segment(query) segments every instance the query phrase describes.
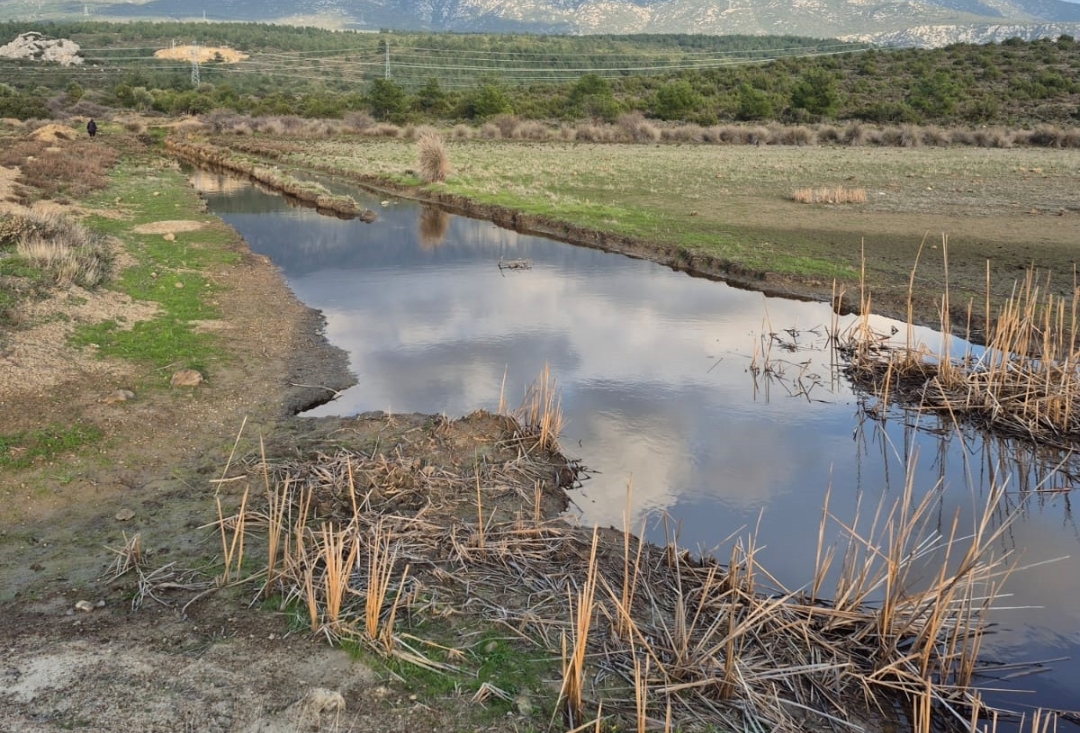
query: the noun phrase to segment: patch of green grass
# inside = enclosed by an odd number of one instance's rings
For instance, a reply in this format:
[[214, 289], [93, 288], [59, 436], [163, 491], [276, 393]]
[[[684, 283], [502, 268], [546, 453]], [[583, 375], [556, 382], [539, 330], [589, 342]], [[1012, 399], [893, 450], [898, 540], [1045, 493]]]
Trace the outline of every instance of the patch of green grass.
[[103, 432], [96, 427], [78, 424], [68, 425], [54, 425], [39, 429], [19, 432], [0, 436], [0, 467], [14, 469], [28, 468], [38, 461], [51, 460], [62, 454], [78, 452], [99, 442], [103, 437]]
[[126, 330], [112, 320], [80, 327], [72, 334], [71, 343], [78, 345], [96, 344], [100, 355], [118, 357], [160, 368], [171, 364], [200, 369], [223, 354], [214, 336], [196, 331], [190, 321], [217, 319], [221, 314], [208, 298], [218, 289], [203, 273], [213, 266], [233, 264], [240, 256], [232, 246], [233, 236], [225, 227], [210, 226], [193, 232], [180, 232], [172, 242], [157, 234], [136, 234], [133, 229], [137, 224], [189, 218], [198, 207], [198, 198], [188, 187], [179, 173], [169, 170], [148, 170], [125, 161], [114, 171], [112, 185], [98, 197], [96, 204], [102, 207], [117, 206], [128, 215], [122, 219], [100, 216], [90, 217], [87, 223], [98, 232], [119, 238], [137, 263], [121, 272], [110, 286], [139, 301], [157, 303], [160, 307], [159, 314]]

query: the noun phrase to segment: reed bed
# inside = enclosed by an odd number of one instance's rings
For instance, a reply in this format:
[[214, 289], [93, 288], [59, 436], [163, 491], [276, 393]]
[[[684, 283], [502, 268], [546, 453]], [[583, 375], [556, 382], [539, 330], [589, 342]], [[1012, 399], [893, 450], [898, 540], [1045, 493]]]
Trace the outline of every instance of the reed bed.
[[[980, 698], [972, 687], [986, 612], [1012, 566], [999, 549], [1006, 526], [993, 500], [972, 527], [940, 520], [940, 491], [917, 492], [911, 481], [896, 505], [843, 521], [824, 509], [816, 572], [805, 588], [785, 589], [760, 565], [753, 535], [735, 541], [726, 563], [692, 556], [672, 541], [663, 546], [642, 542], [625, 521], [622, 531], [574, 527], [560, 515], [572, 468], [558, 453], [555, 417], [539, 414], [558, 410], [550, 379], [531, 390], [520, 413], [533, 419], [477, 413], [455, 422], [436, 417], [429, 425], [392, 433], [390, 415], [375, 447], [307, 451], [287, 458], [250, 458], [237, 464], [244, 478], [265, 485], [265, 509], [250, 499], [241, 517], [224, 518], [221, 524], [265, 536], [279, 549], [254, 576], [274, 578], [262, 590], [302, 602], [312, 632], [369, 645], [374, 651], [434, 670], [455, 675], [463, 623], [479, 628], [500, 627], [550, 660], [561, 691], [551, 713], [572, 730], [614, 725], [646, 729], [803, 730], [823, 725], [862, 731], [876, 720], [903, 720], [911, 730], [970, 726]], [[401, 627], [398, 619], [438, 618], [455, 617], [454, 632], [421, 639]], [[494, 430], [495, 440], [479, 447], [475, 429], [479, 422]], [[842, 539], [833, 546], [823, 540], [835, 525]], [[446, 459], [428, 464], [416, 456], [436, 454]], [[485, 700], [501, 691], [488, 689], [475, 693]]]
[[1062, 450], [1074, 450], [1080, 437], [1080, 291], [1074, 282], [1071, 298], [1055, 295], [1036, 271], [1030, 269], [995, 313], [991, 308], [989, 273], [987, 277], [984, 346], [971, 345], [972, 308], [969, 304], [966, 328], [951, 323], [947, 268], [947, 237], [942, 244], [945, 260], [946, 285], [941, 298], [941, 333], [950, 334], [959, 331], [969, 336], [962, 353], [951, 353], [949, 338], [935, 348], [913, 338], [910, 288], [915, 284], [913, 269], [909, 294], [907, 337], [904, 343], [892, 342], [890, 334], [877, 333], [868, 323], [872, 300], [865, 287], [861, 296], [863, 316], [837, 338], [837, 345], [844, 362], [844, 372], [856, 386], [875, 396], [883, 404], [895, 403], [944, 416], [1007, 437], [1018, 438]]

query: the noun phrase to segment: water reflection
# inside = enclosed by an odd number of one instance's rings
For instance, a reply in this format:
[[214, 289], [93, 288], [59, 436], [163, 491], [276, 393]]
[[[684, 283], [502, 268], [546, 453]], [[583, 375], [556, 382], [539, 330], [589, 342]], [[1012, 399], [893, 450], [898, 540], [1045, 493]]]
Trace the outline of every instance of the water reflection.
[[[1071, 515], [1069, 474], [1057, 469], [1064, 456], [1008, 441], [986, 441], [975, 431], [870, 405], [838, 376], [826, 340], [838, 321], [827, 305], [768, 298], [669, 270], [645, 261], [569, 246], [403, 203], [379, 209], [379, 221], [370, 225], [325, 218], [250, 189], [207, 195], [211, 208], [244, 235], [253, 250], [271, 257], [301, 299], [326, 314], [328, 337], [347, 351], [359, 384], [311, 414], [353, 414], [368, 410], [443, 412], [454, 417], [480, 407], [495, 409], [503, 387], [512, 404], [546, 362], [559, 382], [567, 424], [562, 442], [568, 453], [582, 458], [593, 474], [574, 498], [582, 522], [622, 526], [627, 483], [633, 481], [632, 525], [645, 522], [647, 537], [665, 539], [658, 513], [668, 512], [684, 547], [708, 550], [741, 529], [756, 531], [760, 562], [783, 584], [797, 589], [811, 578], [824, 496], [836, 517], [851, 518], [859, 501], [864, 508], [893, 501], [910, 478], [919, 494], [941, 484], [937, 521], [946, 528], [957, 515], [965, 528], [981, 515], [995, 480], [1009, 488], [996, 517], [1018, 507], [1022, 513], [1000, 541], [1029, 564], [1076, 553], [1080, 537]], [[1074, 656], [1080, 642], [1080, 562], [1069, 560], [1024, 570], [1009, 584], [1017, 606], [1045, 606], [1041, 611], [999, 612], [1002, 624], [984, 648], [1012, 661]], [[1055, 674], [1021, 686], [1038, 690], [1023, 702], [1068, 709], [1080, 695], [1076, 661], [1055, 663]], [[529, 270], [499, 270], [499, 261], [529, 259]], [[917, 335], [929, 343], [942, 336], [921, 329]]]
[[421, 206], [418, 221], [418, 238], [421, 245], [424, 249], [434, 249], [443, 243], [449, 226], [450, 216], [447, 212], [437, 208], [428, 206]]

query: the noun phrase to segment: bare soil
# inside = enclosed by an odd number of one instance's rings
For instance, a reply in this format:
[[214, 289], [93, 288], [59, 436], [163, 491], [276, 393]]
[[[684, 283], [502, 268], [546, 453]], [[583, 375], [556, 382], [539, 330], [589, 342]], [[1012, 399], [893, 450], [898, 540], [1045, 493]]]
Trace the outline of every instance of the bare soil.
[[197, 56], [199, 63], [206, 63], [219, 58], [220, 62], [227, 63], [236, 63], [249, 57], [248, 55], [227, 47], [201, 46], [181, 45], [155, 51], [153, 55], [157, 58], [173, 60], [188, 61]]

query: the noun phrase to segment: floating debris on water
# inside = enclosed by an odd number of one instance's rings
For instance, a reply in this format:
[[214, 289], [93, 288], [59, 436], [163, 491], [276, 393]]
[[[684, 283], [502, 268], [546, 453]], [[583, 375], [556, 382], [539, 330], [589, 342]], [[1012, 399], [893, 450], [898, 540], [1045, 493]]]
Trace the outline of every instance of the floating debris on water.
[[531, 269], [532, 265], [531, 260], [525, 259], [504, 260], [500, 258], [498, 265], [500, 270], [526, 270]]

